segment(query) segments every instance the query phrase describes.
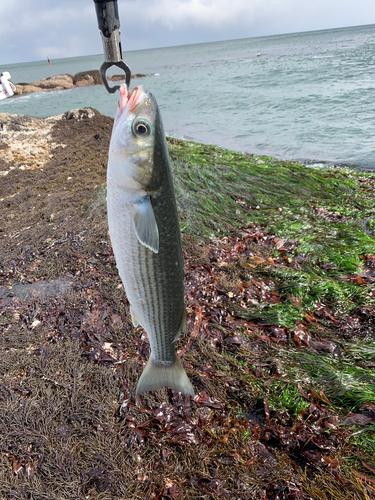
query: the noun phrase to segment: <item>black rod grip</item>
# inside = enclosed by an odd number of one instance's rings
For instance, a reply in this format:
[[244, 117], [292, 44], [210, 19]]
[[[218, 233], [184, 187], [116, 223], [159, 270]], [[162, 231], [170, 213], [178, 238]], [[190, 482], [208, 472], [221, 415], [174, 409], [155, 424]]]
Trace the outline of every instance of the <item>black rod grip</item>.
[[110, 37], [113, 31], [120, 28], [120, 24], [119, 17], [117, 0], [94, 0], [96, 11], [99, 29], [105, 37]]

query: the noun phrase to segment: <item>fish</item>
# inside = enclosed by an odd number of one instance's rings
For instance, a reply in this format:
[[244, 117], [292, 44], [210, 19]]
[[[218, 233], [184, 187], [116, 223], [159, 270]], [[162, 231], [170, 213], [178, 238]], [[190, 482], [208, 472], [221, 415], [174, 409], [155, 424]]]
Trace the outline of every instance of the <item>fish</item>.
[[125, 84], [120, 85], [120, 95], [109, 147], [107, 177], [107, 208], [109, 232], [118, 271], [129, 302], [133, 327], [140, 325], [146, 331], [151, 350], [150, 357], [137, 384], [136, 395], [163, 387], [194, 396], [194, 389], [176, 353], [175, 343], [181, 333], [187, 333], [186, 313], [184, 299], [184, 266], [180, 230], [166, 139], [159, 107], [153, 94], [139, 86], [130, 93]]

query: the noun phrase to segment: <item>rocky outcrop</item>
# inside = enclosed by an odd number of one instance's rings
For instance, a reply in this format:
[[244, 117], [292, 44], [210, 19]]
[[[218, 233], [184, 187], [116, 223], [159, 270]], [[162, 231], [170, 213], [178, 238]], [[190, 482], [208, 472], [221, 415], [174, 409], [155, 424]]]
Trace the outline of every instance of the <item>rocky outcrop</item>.
[[99, 70], [89, 70], [91, 71], [80, 72], [75, 75], [73, 79], [73, 84], [78, 87], [85, 86], [102, 84], [102, 81]]
[[38, 92], [42, 91], [41, 90], [40, 88], [32, 84], [24, 83], [18, 83], [20, 84], [16, 84], [16, 87], [15, 96], [20, 95]]
[[26, 83], [20, 83], [16, 85], [17, 94], [21, 95], [29, 93], [45, 91], [62, 90], [73, 88], [73, 76], [68, 74], [63, 74], [50, 77], [34, 82], [30, 84]]
[[55, 122], [61, 117], [54, 117], [41, 119], [25, 115], [14, 115], [6, 113], [0, 113], [0, 148], [2, 161], [0, 167], [0, 179], [2, 179], [14, 170], [31, 170], [40, 169], [44, 167], [51, 157], [53, 148], [62, 145], [53, 141], [51, 137], [51, 132]]
[[[112, 77], [108, 77], [106, 78], [110, 81], [121, 81], [125, 80], [125, 75], [123, 74], [119, 75], [113, 75]], [[152, 75], [141, 74], [137, 73], [137, 74], [132, 75], [132, 78], [139, 78], [149, 76], [154, 76]]]
[[[50, 91], [59, 90], [70, 89], [74, 87], [78, 87], [102, 84], [102, 81], [99, 70], [90, 70], [88, 71], [80, 72], [73, 76], [69, 74], [58, 75], [30, 83], [16, 83], [16, 95], [22, 95], [30, 93]], [[125, 75], [116, 75], [107, 78], [110, 81], [116, 81], [125, 80]], [[153, 75], [136, 74], [131, 77], [134, 78], [139, 78]]]
[[73, 88], [73, 76], [68, 74], [61, 74], [63, 75], [58, 75], [46, 78], [33, 83], [33, 85], [42, 89], [47, 90], [60, 90]]
[[94, 117], [95, 117], [95, 113], [99, 113], [96, 110], [90, 107], [79, 109], [74, 109], [63, 114], [62, 117], [68, 120], [73, 119], [75, 119], [79, 121], [83, 119], [90, 119]]

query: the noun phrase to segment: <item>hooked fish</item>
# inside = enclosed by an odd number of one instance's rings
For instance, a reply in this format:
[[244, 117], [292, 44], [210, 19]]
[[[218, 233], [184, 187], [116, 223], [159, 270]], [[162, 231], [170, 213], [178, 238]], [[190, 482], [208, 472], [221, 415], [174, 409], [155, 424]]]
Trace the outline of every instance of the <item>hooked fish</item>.
[[140, 86], [129, 92], [123, 83], [120, 88], [120, 97], [110, 142], [107, 177], [107, 205], [109, 232], [118, 270], [129, 302], [133, 326], [141, 325], [146, 331], [151, 349], [150, 358], [138, 382], [136, 394], [157, 389], [164, 386], [194, 396], [194, 390], [176, 354], [175, 343], [180, 333], [187, 331], [184, 297], [184, 269], [179, 224], [170, 168], [168, 150], [161, 117], [155, 97]]

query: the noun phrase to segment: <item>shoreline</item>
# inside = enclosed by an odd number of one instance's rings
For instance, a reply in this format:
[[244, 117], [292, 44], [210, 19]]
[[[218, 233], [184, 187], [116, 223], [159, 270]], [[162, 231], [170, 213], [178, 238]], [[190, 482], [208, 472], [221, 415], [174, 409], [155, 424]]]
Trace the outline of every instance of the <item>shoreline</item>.
[[[357, 163], [341, 161], [304, 158], [297, 157], [295, 158], [285, 157], [276, 153], [247, 151], [222, 146], [212, 143], [201, 143], [200, 141], [192, 139], [186, 139], [178, 135], [170, 135], [169, 137], [179, 140], [210, 145], [221, 148], [227, 151], [233, 151], [244, 154], [248, 154], [261, 157], [270, 158], [274, 158], [280, 161], [294, 162], [309, 167], [352, 169], [368, 173], [375, 172], [375, 161], [373, 167], [368, 165], [364, 165]], [[32, 115], [17, 113], [4, 112], [4, 114], [9, 114], [15, 116], [29, 116], [37, 120], [53, 120], [54, 118], [58, 118], [70, 111], [65, 111], [57, 115], [51, 115], [41, 118]], [[142, 78], [151, 75], [140, 74], [136, 74], [131, 77], [134, 78]], [[54, 88], [49, 89], [39, 90], [37, 92], [52, 92], [58, 90]], [[121, 75], [114, 75], [115, 81], [120, 81], [122, 77]], [[96, 85], [103, 85], [100, 78], [100, 83], [83, 85], [81, 86]], [[12, 97], [21, 97], [29, 94], [16, 94]], [[108, 115], [102, 115], [112, 119], [114, 119]], [[88, 73], [92, 73], [90, 72], [84, 72], [81, 74]]]
[[[170, 135], [169, 137], [172, 139], [221, 148], [226, 151], [231, 151], [246, 155], [250, 155], [261, 158], [273, 158], [282, 162], [282, 161], [300, 164], [308, 168], [319, 168], [330, 169], [334, 168], [354, 170], [366, 173], [375, 173], [375, 164], [373, 168], [359, 164], [347, 162], [339, 162], [328, 160], [316, 160], [297, 158], [286, 158], [278, 155], [268, 154], [267, 152], [259, 153], [249, 152], [227, 148], [213, 143], [203, 143], [195, 140], [182, 138], [183, 137]], [[29, 117], [35, 120], [40, 120], [55, 121], [61, 119], [62, 116], [75, 111], [80, 111], [79, 108], [56, 115], [53, 115], [41, 118], [26, 114], [4, 112], [0, 114], [9, 115], [17, 117]], [[151, 75], [136, 74], [131, 78], [140, 78]], [[83, 109], [91, 109], [95, 112], [100, 113], [94, 108], [88, 107]], [[107, 115], [102, 115], [109, 118], [113, 120], [113, 118]], [[45, 90], [46, 91], [55, 91], [55, 89]], [[121, 75], [118, 76], [120, 80]]]

